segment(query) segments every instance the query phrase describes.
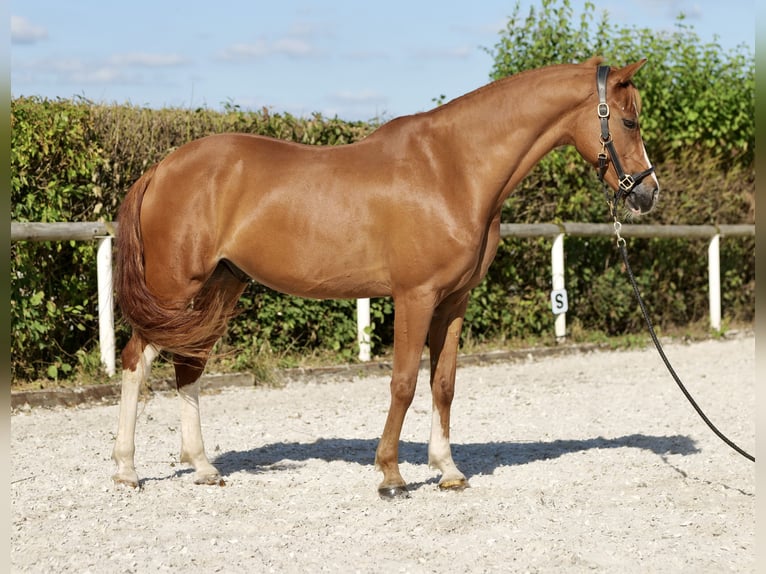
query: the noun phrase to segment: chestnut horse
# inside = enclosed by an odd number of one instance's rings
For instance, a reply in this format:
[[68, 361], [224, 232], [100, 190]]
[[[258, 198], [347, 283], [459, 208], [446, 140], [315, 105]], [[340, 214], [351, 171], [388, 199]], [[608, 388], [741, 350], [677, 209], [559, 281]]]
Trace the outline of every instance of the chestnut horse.
[[395, 305], [393, 370], [390, 385], [390, 406], [374, 461], [384, 477], [378, 489], [381, 497], [407, 497], [407, 484], [399, 472], [398, 447], [403, 420], [413, 398], [422, 351], [428, 340], [433, 411], [427, 461], [441, 473], [440, 488], [459, 490], [469, 485], [453, 461], [449, 439], [459, 339], [470, 291], [483, 279], [498, 247], [502, 203], [530, 169], [554, 147], [573, 144], [585, 160], [596, 167], [629, 209], [639, 215], [652, 209], [660, 187], [648, 160], [638, 126], [641, 100], [631, 79], [645, 60], [620, 68], [601, 67], [601, 57], [583, 63], [556, 65], [528, 71], [492, 83], [427, 112], [393, 119], [359, 142], [335, 147], [310, 146], [243, 134], [212, 135], [186, 144], [146, 171], [132, 186], [120, 208], [116, 284], [119, 307], [132, 328], [132, 337], [122, 353], [122, 386], [118, 431], [112, 457], [117, 466], [114, 482], [138, 486], [134, 460], [137, 407], [140, 386], [161, 348], [173, 354], [177, 388], [181, 398], [181, 461], [194, 466], [196, 483], [216, 484], [222, 479], [205, 454], [198, 410], [199, 380], [212, 347], [222, 334], [248, 279], [284, 293], [318, 299], [392, 296]]

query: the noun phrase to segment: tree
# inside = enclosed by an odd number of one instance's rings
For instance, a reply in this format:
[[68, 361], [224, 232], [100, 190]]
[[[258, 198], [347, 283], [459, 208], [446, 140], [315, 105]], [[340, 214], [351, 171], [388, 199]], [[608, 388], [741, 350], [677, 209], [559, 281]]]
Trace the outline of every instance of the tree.
[[582, 61], [596, 54], [603, 55], [610, 64], [621, 65], [646, 57], [649, 61], [636, 78], [643, 100], [642, 131], [649, 155], [657, 163], [680, 158], [691, 152], [727, 171], [733, 166], [750, 167], [754, 160], [754, 139], [755, 77], [754, 54], [744, 45], [726, 53], [717, 42], [703, 43], [682, 14], [677, 17], [675, 31], [663, 33], [648, 28], [620, 27], [610, 24], [606, 10], [597, 15], [594, 3], [586, 2], [579, 20], [575, 20], [570, 0], [541, 0], [539, 8], [531, 7], [526, 18], [521, 19], [519, 2], [494, 48], [486, 50], [495, 58], [490, 78], [497, 79], [525, 70], [550, 64]]

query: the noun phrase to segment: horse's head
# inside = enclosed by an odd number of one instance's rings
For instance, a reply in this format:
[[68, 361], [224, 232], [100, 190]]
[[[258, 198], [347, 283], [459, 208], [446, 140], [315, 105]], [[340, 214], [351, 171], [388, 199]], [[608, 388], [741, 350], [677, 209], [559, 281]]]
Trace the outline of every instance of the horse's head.
[[585, 106], [584, 118], [578, 122], [578, 133], [575, 138], [575, 145], [585, 159], [594, 165], [598, 171], [599, 177], [615, 190], [613, 209], [621, 198], [633, 214], [645, 214], [655, 206], [659, 192], [659, 183], [646, 153], [639, 126], [641, 107], [640, 95], [632, 82], [632, 77], [645, 63], [646, 59], [618, 69], [600, 65], [602, 59], [594, 58], [587, 63], [597, 65], [593, 78], [595, 97], [589, 99]]

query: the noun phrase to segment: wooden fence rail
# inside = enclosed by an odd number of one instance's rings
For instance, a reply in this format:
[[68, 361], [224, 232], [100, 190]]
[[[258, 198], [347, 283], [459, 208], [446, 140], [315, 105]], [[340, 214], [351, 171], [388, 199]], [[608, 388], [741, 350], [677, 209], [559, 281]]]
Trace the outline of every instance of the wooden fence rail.
[[[97, 260], [99, 323], [99, 343], [102, 362], [108, 375], [112, 376], [116, 371], [114, 329], [112, 271], [112, 241], [118, 230], [117, 222], [62, 222], [50, 223], [28, 222], [11, 222], [11, 241], [98, 241]], [[563, 340], [566, 333], [565, 317], [567, 312], [565, 282], [564, 237], [604, 237], [613, 235], [615, 231], [613, 224], [567, 223], [519, 224], [501, 223], [501, 237], [553, 237], [551, 253], [552, 269], [552, 311], [556, 314], [555, 333], [558, 340]], [[708, 258], [710, 317], [711, 329], [720, 330], [721, 325], [719, 241], [723, 237], [755, 236], [755, 226], [750, 224], [718, 225], [660, 225], [624, 224], [620, 231], [622, 237], [709, 239]], [[360, 361], [368, 361], [371, 357], [369, 332], [370, 320], [369, 299], [358, 299], [357, 304], [357, 329]]]
[[[117, 222], [61, 222], [49, 223], [27, 222], [11, 222], [11, 241], [40, 241], [93, 240], [107, 236], [116, 236], [118, 226]], [[755, 226], [751, 224], [701, 225], [658, 225], [624, 224], [620, 232], [624, 237], [651, 238], [711, 238], [717, 235], [722, 237], [755, 236]], [[566, 223], [523, 224], [501, 223], [501, 237], [554, 237], [560, 234], [582, 237], [609, 236], [615, 232], [612, 224], [602, 224], [564, 222]]]

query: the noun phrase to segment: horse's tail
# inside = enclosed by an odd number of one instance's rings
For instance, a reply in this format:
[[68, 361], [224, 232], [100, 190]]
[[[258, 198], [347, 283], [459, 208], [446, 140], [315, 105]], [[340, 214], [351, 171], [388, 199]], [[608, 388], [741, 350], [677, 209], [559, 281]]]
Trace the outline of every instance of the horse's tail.
[[190, 301], [167, 301], [157, 298], [148, 288], [145, 277], [144, 254], [140, 223], [140, 212], [144, 195], [156, 170], [156, 165], [150, 168], [133, 184], [123, 201], [118, 214], [118, 231], [116, 245], [115, 283], [116, 299], [123, 317], [144, 342], [181, 356], [190, 357], [207, 357], [212, 346], [225, 330], [230, 314], [224, 302], [215, 289], [204, 288]]

